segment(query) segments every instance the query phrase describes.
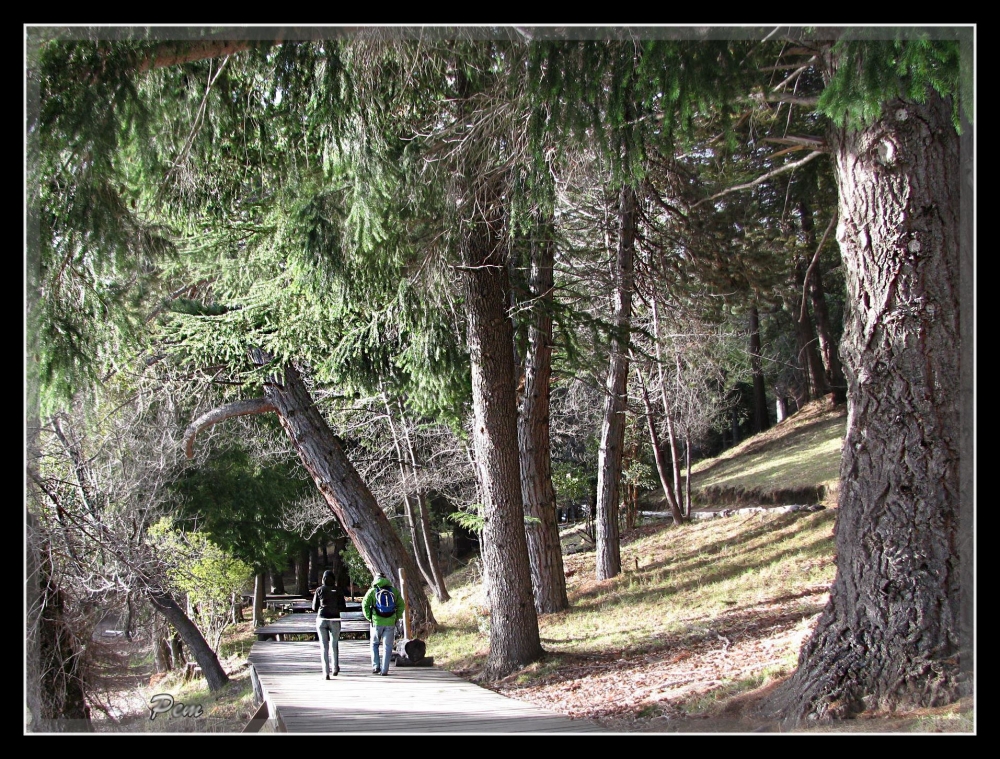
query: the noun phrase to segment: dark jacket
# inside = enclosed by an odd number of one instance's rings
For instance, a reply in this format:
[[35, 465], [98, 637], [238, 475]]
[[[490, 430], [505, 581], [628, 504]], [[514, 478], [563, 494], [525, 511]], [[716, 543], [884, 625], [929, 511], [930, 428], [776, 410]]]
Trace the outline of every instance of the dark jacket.
[[318, 613], [318, 617], [325, 619], [339, 619], [341, 611], [346, 610], [346, 602], [343, 592], [335, 587], [335, 579], [333, 573], [328, 570], [323, 574], [323, 583], [316, 589], [311, 608]]

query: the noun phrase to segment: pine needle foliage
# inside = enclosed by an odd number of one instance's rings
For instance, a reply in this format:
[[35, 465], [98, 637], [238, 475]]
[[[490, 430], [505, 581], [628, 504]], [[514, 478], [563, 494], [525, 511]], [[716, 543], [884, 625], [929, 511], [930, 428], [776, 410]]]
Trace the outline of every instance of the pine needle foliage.
[[840, 39], [830, 51], [837, 62], [835, 73], [820, 96], [818, 110], [826, 115], [837, 125], [857, 129], [879, 118], [885, 103], [901, 98], [922, 104], [932, 90], [953, 100], [953, 124], [959, 131], [962, 108], [971, 118], [970, 105], [961, 95], [961, 46], [959, 41], [920, 37], [912, 39]]

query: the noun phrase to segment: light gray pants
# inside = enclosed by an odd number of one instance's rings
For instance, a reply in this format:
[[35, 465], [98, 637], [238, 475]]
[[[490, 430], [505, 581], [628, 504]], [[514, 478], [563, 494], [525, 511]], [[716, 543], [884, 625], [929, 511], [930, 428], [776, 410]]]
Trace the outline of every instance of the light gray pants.
[[[387, 675], [392, 653], [395, 636], [395, 625], [380, 626], [372, 625], [370, 635], [372, 650], [372, 666], [373, 670], [379, 670], [380, 674]], [[380, 643], [384, 643], [384, 656], [380, 656]]]
[[334, 673], [339, 672], [339, 639], [341, 628], [341, 619], [325, 619], [317, 616], [317, 632], [321, 646], [323, 674], [327, 676], [331, 674], [330, 663], [330, 652], [332, 648]]

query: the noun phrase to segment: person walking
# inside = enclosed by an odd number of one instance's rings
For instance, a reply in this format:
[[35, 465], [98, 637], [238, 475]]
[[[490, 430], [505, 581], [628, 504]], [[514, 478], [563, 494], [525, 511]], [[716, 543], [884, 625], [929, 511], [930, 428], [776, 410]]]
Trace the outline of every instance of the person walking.
[[[394, 587], [384, 573], [378, 572], [362, 601], [362, 613], [371, 626], [370, 632], [372, 651], [372, 674], [387, 676], [395, 638], [396, 621], [402, 618], [405, 607], [405, 603], [401, 593]], [[380, 648], [384, 644], [384, 655], [380, 655]]]
[[311, 608], [317, 613], [316, 624], [318, 636], [321, 646], [321, 656], [324, 679], [329, 680], [331, 676], [330, 661], [330, 653], [332, 648], [333, 667], [332, 676], [339, 675], [339, 639], [341, 628], [340, 613], [347, 608], [343, 592], [336, 587], [334, 572], [328, 570], [323, 573], [321, 585], [317, 587]]

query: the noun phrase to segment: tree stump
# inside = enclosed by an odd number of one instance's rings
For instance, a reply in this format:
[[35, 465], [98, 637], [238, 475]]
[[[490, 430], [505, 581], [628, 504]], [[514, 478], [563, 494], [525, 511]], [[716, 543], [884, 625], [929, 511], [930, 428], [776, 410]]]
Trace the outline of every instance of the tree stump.
[[426, 646], [425, 642], [419, 639], [402, 639], [399, 643], [395, 657], [397, 666], [419, 666], [426, 658]]

